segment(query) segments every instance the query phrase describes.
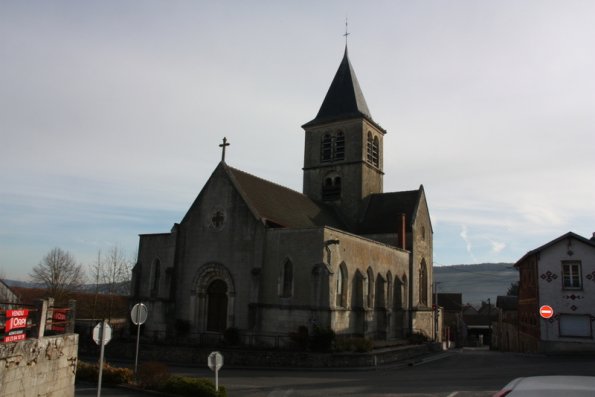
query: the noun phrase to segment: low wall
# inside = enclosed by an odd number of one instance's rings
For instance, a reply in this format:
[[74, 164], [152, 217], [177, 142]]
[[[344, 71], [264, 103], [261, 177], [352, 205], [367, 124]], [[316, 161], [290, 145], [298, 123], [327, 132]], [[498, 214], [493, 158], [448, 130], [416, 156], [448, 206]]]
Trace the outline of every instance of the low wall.
[[0, 344], [0, 397], [34, 396], [45, 397], [74, 397], [74, 386], [78, 353], [78, 334], [67, 334], [26, 340], [19, 342]]
[[547, 354], [580, 354], [591, 355], [595, 354], [595, 345], [592, 341], [586, 342], [555, 341], [540, 341], [540, 352]]
[[[145, 345], [141, 344], [139, 351], [139, 358], [141, 362], [152, 361], [169, 362], [179, 364], [187, 364], [207, 367], [207, 357], [212, 351], [219, 350], [224, 357], [226, 366], [262, 368], [362, 368], [401, 361], [420, 356], [429, 352], [430, 345], [419, 345], [380, 349], [365, 353], [324, 353], [302, 352], [279, 350], [264, 350], [260, 351], [229, 348], [210, 348], [183, 346]], [[134, 360], [135, 344], [117, 342], [106, 346], [105, 352], [107, 359], [121, 358]]]

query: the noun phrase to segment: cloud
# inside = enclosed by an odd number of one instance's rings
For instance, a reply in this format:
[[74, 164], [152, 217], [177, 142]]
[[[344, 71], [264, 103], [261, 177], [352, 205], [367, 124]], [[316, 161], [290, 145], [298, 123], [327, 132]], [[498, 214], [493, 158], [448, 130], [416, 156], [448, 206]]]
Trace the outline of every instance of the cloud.
[[[189, 207], [220, 159], [219, 142], [225, 135], [231, 141], [227, 159], [230, 165], [291, 188], [301, 191], [304, 138], [300, 125], [314, 118], [343, 54], [343, 39], [328, 21], [336, 17], [338, 9], [350, 8], [355, 29], [371, 22], [399, 27], [381, 37], [375, 29], [362, 29], [350, 39], [350, 57], [374, 119], [388, 131], [384, 141], [384, 191], [410, 190], [424, 184], [434, 228], [434, 255], [443, 264], [512, 259], [570, 230], [589, 237], [593, 231], [595, 191], [592, 181], [595, 113], [590, 109], [595, 101], [595, 54], [582, 49], [592, 48], [595, 26], [591, 20], [595, 2], [573, 2], [573, 6], [528, 1], [505, 5], [459, 3], [456, 7], [439, 3], [383, 6], [382, 12], [359, 3], [326, 3], [312, 16], [307, 5], [224, 5], [212, 1], [173, 6], [161, 4], [139, 10], [128, 2], [74, 5], [61, 2], [47, 6], [13, 2], [0, 12], [0, 48], [5, 51], [0, 79], [0, 133], [6, 145], [0, 145], [0, 265], [12, 276], [38, 261], [46, 249], [58, 245], [92, 259], [100, 241], [129, 242], [129, 252], [138, 244], [137, 233], [168, 231]], [[426, 155], [410, 149], [424, 144]], [[306, 57], [317, 62], [300, 62]], [[304, 33], [303, 22], [311, 27]]]
[[468, 235], [468, 229], [466, 225], [462, 225], [461, 228], [460, 236], [466, 244], [466, 248], [467, 252], [476, 263], [477, 260], [474, 254], [473, 254], [471, 241]]
[[507, 245], [504, 242], [490, 241], [492, 248], [491, 252], [495, 254], [497, 254], [499, 253], [506, 248]]

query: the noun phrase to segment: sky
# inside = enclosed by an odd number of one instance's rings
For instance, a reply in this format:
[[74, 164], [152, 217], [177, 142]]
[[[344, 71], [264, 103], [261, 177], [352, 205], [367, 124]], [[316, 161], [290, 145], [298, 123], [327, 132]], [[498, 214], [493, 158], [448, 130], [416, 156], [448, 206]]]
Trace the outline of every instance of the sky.
[[31, 270], [54, 246], [70, 252], [85, 267], [96, 261], [97, 253], [118, 246], [133, 260], [140, 234], [167, 232], [180, 221], [221, 159], [220, 144], [224, 136], [230, 141], [225, 160], [229, 165], [301, 192], [304, 134], [300, 126], [315, 117], [341, 60], [345, 44], [345, 21], [347, 17], [349, 56], [374, 120], [388, 131], [384, 141], [384, 191], [416, 190], [423, 183], [432, 217], [435, 265], [467, 264], [487, 262], [514, 262], [527, 252], [571, 230], [589, 239], [595, 230], [595, 50], [595, 2], [534, 0], [370, 1], [110, 1], [93, 2], [51, 1], [0, 1], [0, 277], [28, 281]]

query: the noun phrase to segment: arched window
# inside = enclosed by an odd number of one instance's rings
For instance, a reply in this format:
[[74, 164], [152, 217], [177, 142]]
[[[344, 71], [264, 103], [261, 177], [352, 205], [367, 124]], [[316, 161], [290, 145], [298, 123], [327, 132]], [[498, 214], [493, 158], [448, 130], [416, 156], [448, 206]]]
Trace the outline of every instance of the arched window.
[[380, 145], [378, 137], [373, 135], [371, 132], [368, 132], [367, 137], [367, 149], [366, 156], [367, 162], [375, 166], [375, 167], [379, 167], [380, 151]]
[[322, 199], [325, 201], [332, 201], [340, 199], [341, 195], [341, 177], [334, 172], [332, 172], [325, 178], [323, 183], [322, 190]]
[[321, 145], [321, 162], [339, 161], [344, 160], [345, 156], [345, 134], [341, 131], [337, 131], [335, 134], [325, 133], [322, 138]]
[[132, 271], [132, 289], [134, 292], [134, 296], [136, 297], [140, 296], [141, 279], [142, 275], [142, 263], [138, 262], [135, 266]]
[[153, 267], [153, 282], [152, 287], [151, 294], [154, 295], [158, 294], [160, 278], [160, 261], [159, 259], [155, 259]]
[[334, 156], [334, 160], [343, 160], [345, 157], [345, 137], [342, 131], [338, 131], [335, 138]]
[[395, 277], [394, 285], [393, 298], [393, 305], [392, 305], [394, 310], [399, 310], [403, 309], [403, 300], [404, 302], [403, 295], [403, 284], [401, 280], [400, 281], [398, 277]]
[[372, 149], [372, 164], [377, 167], [379, 167], [379, 140], [377, 136], [375, 136], [373, 140]]
[[341, 177], [337, 176], [336, 176], [333, 181], [333, 185], [338, 188], [339, 188], [340, 191], [341, 183]]
[[403, 274], [402, 279], [403, 292], [402, 297], [403, 295], [403, 300], [402, 304], [403, 308], [408, 308], [410, 300], [409, 299], [409, 294], [408, 296], [409, 290], [408, 279], [406, 274]]
[[386, 294], [385, 287], [385, 281], [381, 274], [378, 274], [376, 280], [375, 303], [375, 308], [384, 308], [386, 303], [386, 299], [385, 298]]
[[280, 284], [279, 293], [281, 297], [291, 297], [293, 293], [293, 265], [290, 260], [286, 260], [283, 265], [281, 271], [280, 280]]
[[321, 150], [321, 160], [322, 162], [331, 161], [332, 159], [332, 139], [330, 134], [326, 134], [322, 137]]
[[368, 308], [373, 308], [374, 300], [374, 275], [372, 269], [369, 267], [367, 271], [367, 296], [366, 303]]
[[336, 283], [336, 307], [346, 307], [347, 283], [347, 271], [346, 267], [344, 263], [339, 266]]
[[386, 277], [386, 284], [387, 282], [386, 289], [386, 307], [390, 309], [391, 307], [392, 309], [393, 295], [393, 278], [392, 274], [389, 270]]
[[367, 137], [367, 161], [368, 163], [372, 163], [373, 161], [373, 140], [371, 132], [368, 132]]
[[360, 309], [364, 308], [364, 284], [365, 278], [363, 274], [362, 274], [360, 270], [356, 270], [352, 283], [352, 302], [351, 307]]
[[423, 258], [420, 266], [419, 277], [419, 304], [427, 306], [428, 301], [427, 298], [427, 285], [428, 281], [427, 268], [425, 260]]

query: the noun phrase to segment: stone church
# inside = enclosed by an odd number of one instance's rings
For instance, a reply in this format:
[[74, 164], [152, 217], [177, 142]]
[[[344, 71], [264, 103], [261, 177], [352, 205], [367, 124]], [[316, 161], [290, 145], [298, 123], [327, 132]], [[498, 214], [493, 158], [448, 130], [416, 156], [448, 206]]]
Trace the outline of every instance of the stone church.
[[183, 331], [193, 337], [236, 327], [244, 335], [286, 335], [302, 326], [331, 328], [339, 335], [363, 336], [381, 340], [395, 340], [418, 331], [432, 337], [433, 313], [431, 307], [433, 232], [424, 188], [395, 192], [383, 192], [383, 139], [387, 132], [372, 118], [346, 50], [316, 117], [302, 126], [305, 132], [303, 178], [303, 193], [298, 192], [232, 167], [222, 159], [181, 221], [167, 233], [140, 235], [138, 260], [133, 272], [133, 302], [143, 301], [150, 310], [145, 332], [156, 338], [165, 338]]

